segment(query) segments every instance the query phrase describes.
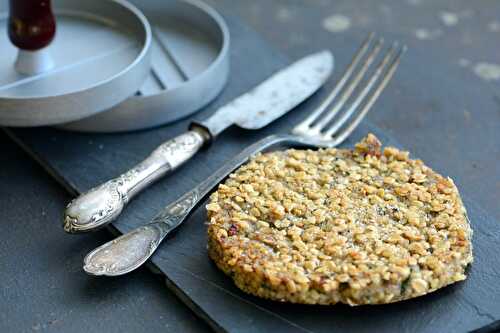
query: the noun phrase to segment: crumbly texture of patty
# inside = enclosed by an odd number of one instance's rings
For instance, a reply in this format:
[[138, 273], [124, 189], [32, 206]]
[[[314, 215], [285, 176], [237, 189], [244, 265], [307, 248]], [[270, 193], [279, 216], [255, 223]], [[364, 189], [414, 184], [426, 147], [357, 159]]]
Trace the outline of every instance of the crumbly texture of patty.
[[350, 305], [390, 303], [423, 295], [455, 282], [464, 280], [466, 266], [472, 262], [472, 232], [458, 191], [451, 178], [445, 178], [426, 166], [422, 161], [410, 159], [408, 153], [389, 146], [382, 150], [380, 141], [374, 135], [370, 134], [351, 150], [342, 149], [300, 150], [291, 149], [258, 155], [231, 175], [212, 195], [208, 206], [208, 254], [220, 269], [230, 276], [238, 287], [248, 293], [269, 299], [296, 303], [319, 304], [345, 303]]

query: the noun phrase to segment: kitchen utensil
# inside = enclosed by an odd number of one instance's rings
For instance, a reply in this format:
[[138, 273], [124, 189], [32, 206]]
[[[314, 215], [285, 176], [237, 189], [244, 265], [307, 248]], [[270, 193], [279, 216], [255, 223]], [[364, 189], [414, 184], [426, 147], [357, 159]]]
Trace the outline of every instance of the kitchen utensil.
[[20, 74], [34, 75], [51, 69], [54, 65], [53, 61], [50, 54], [46, 48], [52, 41], [55, 35], [56, 28], [55, 19], [53, 15], [50, 0], [10, 0], [10, 7], [8, 27], [8, 32], [9, 38], [13, 45], [19, 48], [18, 55], [15, 64], [15, 68]]
[[[399, 48], [396, 43], [388, 51], [364, 86], [339, 118], [331, 122], [352, 95], [382, 47], [382, 39], [377, 41], [351, 81], [349, 81], [358, 64], [372, 44], [375, 35], [371, 34], [354, 57], [348, 68], [331, 93], [318, 108], [311, 113], [308, 117], [293, 128], [291, 134], [269, 136], [250, 146], [196, 187], [165, 207], [149, 224], [133, 230], [99, 247], [88, 254], [84, 260], [84, 269], [88, 274], [114, 276], [125, 274], [139, 267], [150, 258], [166, 235], [179, 226], [189, 214], [218, 184], [252, 155], [277, 145], [285, 144], [297, 146], [317, 147], [333, 147], [338, 145], [346, 139], [359, 124], [378, 98], [394, 74], [400, 62], [400, 58], [406, 50], [406, 46]], [[347, 122], [362, 103], [364, 103], [357, 115], [349, 122]], [[332, 107], [328, 108], [342, 90], [341, 95]], [[343, 89], [349, 80], [348, 85]]]
[[[459, 69], [450, 70], [443, 62], [450, 57], [435, 58], [425, 47], [422, 53], [412, 49], [412, 56], [404, 56], [393, 80], [384, 91], [370, 112], [339, 148], [350, 148], [369, 133], [373, 133], [384, 145], [414, 152], [414, 157], [424, 158], [432, 167], [455, 176], [458, 187], [471, 193], [461, 193], [474, 230], [474, 264], [470, 267], [466, 281], [411, 301], [382, 306], [354, 307], [340, 305], [333, 307], [281, 304], [250, 296], [236, 287], [233, 282], [208, 259], [206, 250], [205, 201], [191, 213], [181, 227], [170, 234], [143, 267], [156, 273], [168, 289], [177, 295], [180, 301], [217, 332], [294, 332], [298, 330], [313, 332], [368, 332], [411, 331], [434, 332], [492, 330], [500, 323], [499, 288], [491, 288], [499, 282], [496, 267], [500, 267], [500, 233], [491, 231], [497, 230], [498, 218], [493, 217], [496, 206], [484, 201], [479, 206], [480, 192], [489, 186], [475, 177], [464, 177], [471, 174], [467, 161], [468, 154], [455, 155], [452, 151], [475, 151], [473, 147], [484, 141], [482, 152], [486, 153], [500, 138], [500, 124], [496, 124], [495, 103], [494, 98], [485, 98], [495, 92], [468, 88], [471, 83], [460, 79], [464, 73]], [[73, 197], [141, 161], [144, 154], [155, 146], [154, 142], [164, 141], [187, 128], [190, 119], [183, 119], [178, 122], [150, 130], [120, 135], [87, 135], [48, 128], [32, 129], [4, 129]], [[200, 151], [195, 160], [176, 171], [174, 176], [162, 180], [134, 199], [118, 220], [107, 227], [105, 232], [117, 236], [149, 222], [165, 205], [196, 186], [248, 146], [269, 135], [286, 132], [308, 115], [331, 90], [342, 74], [340, 70], [319, 92], [288, 114], [259, 131], [241, 131], [236, 127], [226, 130], [217, 140], [217, 146]], [[288, 58], [260, 36], [239, 17], [224, 15], [231, 32], [231, 75], [227, 86], [218, 99], [199, 112], [196, 119], [205, 119], [217, 109], [289, 63]], [[485, 110], [481, 114], [487, 121], [470, 128], [474, 133], [472, 140], [460, 135], [452, 140], [440, 140], [444, 134], [464, 131], [471, 125], [462, 118], [453, 116], [463, 103], [464, 98], [474, 101]], [[342, 45], [329, 44], [341, 71], [346, 67], [360, 41], [359, 29], [350, 29], [342, 34]], [[417, 112], [428, 107], [429, 98], [442, 102], [438, 111], [425, 116]], [[498, 178], [500, 170], [482, 168], [481, 173], [491, 179]], [[29, 209], [19, 216], [20, 220], [33, 218], [33, 210]], [[482, 165], [495, 165], [495, 159], [487, 154]], [[15, 266], [11, 261], [11, 267], [3, 265], [5, 278]], [[2, 185], [7, 188], [19, 180], [14, 177]], [[377, 22], [377, 29], [390, 30], [384, 22]], [[452, 49], [443, 46], [439, 52], [447, 56]], [[413, 31], [397, 33], [411, 40]], [[484, 39], [488, 37], [477, 30], [477, 35]], [[376, 119], [385, 129], [373, 125]], [[436, 141], [441, 145], [428, 150]], [[408, 124], [416, 119], [424, 123]], [[490, 121], [493, 129], [485, 130]], [[16, 205], [27, 205], [20, 199]], [[68, 275], [69, 282], [74, 275]], [[18, 282], [24, 281], [19, 275]]]
[[37, 126], [58, 124], [83, 118], [110, 108], [134, 94], [143, 83], [150, 69], [151, 41], [151, 30], [146, 17], [134, 6], [123, 0], [54, 0], [52, 3], [57, 24], [57, 32], [51, 44], [43, 48], [44, 52], [50, 52], [54, 67], [34, 75], [23, 75], [16, 71], [14, 66], [18, 51], [7, 39], [7, 0], [0, 0], [0, 126]]
[[220, 93], [227, 81], [230, 69], [229, 62], [230, 34], [223, 17], [215, 10], [199, 0], [172, 0], [168, 1], [148, 0], [131, 0], [147, 18], [152, 28], [152, 62], [148, 76], [136, 94], [108, 110], [75, 122], [61, 125], [64, 129], [89, 132], [116, 132], [142, 129], [169, 123], [192, 114], [211, 101]]
[[84, 232], [104, 226], [116, 218], [130, 199], [153, 182], [178, 167], [193, 156], [204, 144], [214, 140], [217, 135], [228, 127], [234, 124], [246, 129], [260, 129], [292, 109], [313, 94], [326, 80], [330, 74], [333, 66], [333, 57], [329, 52], [325, 51], [306, 57], [275, 74], [249, 92], [243, 95], [216, 111], [211, 117], [199, 123], [193, 123], [189, 131], [162, 144], [143, 161], [122, 175], [88, 191], [70, 202], [65, 212], [64, 221], [64, 229], [70, 233]]

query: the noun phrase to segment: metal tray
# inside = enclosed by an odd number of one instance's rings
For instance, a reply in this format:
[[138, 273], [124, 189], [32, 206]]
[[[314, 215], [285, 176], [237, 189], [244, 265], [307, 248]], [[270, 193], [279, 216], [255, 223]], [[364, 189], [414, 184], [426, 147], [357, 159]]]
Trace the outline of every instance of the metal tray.
[[151, 69], [148, 77], [136, 95], [109, 110], [79, 121], [64, 125], [63, 128], [73, 130], [99, 132], [112, 132], [138, 130], [172, 122], [185, 117], [195, 112], [215, 98], [226, 84], [229, 73], [229, 31], [222, 17], [212, 8], [197, 0], [171, 1], [142, 0], [133, 1], [147, 17], [152, 27], [153, 37], [153, 53]]
[[134, 6], [124, 0], [53, 0], [53, 7], [57, 23], [57, 32], [54, 41], [48, 47], [56, 66], [50, 71], [31, 76], [21, 75], [14, 70], [17, 49], [11, 44], [7, 37], [8, 0], [0, 0], [0, 125], [9, 126], [30, 126], [53, 125], [84, 118], [115, 106], [136, 92], [143, 83], [149, 71], [151, 55], [151, 29], [145, 16]]

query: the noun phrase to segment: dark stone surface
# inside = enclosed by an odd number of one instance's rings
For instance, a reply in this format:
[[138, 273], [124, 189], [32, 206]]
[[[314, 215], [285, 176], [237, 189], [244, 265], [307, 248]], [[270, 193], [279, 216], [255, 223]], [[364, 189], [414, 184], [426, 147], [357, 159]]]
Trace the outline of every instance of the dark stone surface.
[[[251, 1], [211, 0], [217, 7], [234, 11], [276, 46], [294, 59], [324, 47], [332, 49], [337, 59], [337, 76], [350, 59], [353, 51], [369, 30], [380, 32], [388, 40], [398, 39], [409, 45], [410, 49], [394, 79], [368, 116], [369, 120], [440, 172], [453, 178], [462, 192], [475, 230], [474, 241], [476, 261], [472, 267], [469, 280], [420, 299], [389, 306], [350, 308], [344, 307], [326, 308], [276, 305], [242, 295], [206, 259], [201, 241], [191, 246], [190, 239], [205, 230], [202, 224], [203, 212], [199, 210], [186, 225], [165, 244], [154, 261], [169, 269], [170, 285], [181, 282], [186, 286], [185, 292], [199, 300], [206, 313], [219, 315], [220, 327], [250, 331], [263, 321], [277, 330], [288, 326], [271, 314], [255, 316], [250, 312], [237, 312], [236, 307], [252, 303], [286, 312], [286, 316], [307, 327], [320, 316], [325, 317], [326, 329], [340, 331], [361, 322], [364, 329], [374, 331], [383, 323], [387, 329], [406, 331], [438, 328], [442, 331], [465, 331], [493, 322], [498, 316], [499, 301], [498, 224], [500, 217], [500, 136], [500, 80], [487, 81], [474, 73], [474, 66], [480, 63], [500, 64], [500, 31], [496, 31], [494, 22], [499, 22], [500, 2], [481, 0], [476, 1], [410, 0], [357, 1], [345, 0], [255, 0]], [[169, 323], [172, 331], [195, 329], [197, 324], [186, 311], [179, 308], [159, 281], [143, 271], [123, 279], [94, 281], [81, 273], [81, 260], [86, 252], [109, 238], [106, 232], [69, 238], [60, 230], [59, 218], [63, 205], [69, 198], [10, 143], [1, 143], [0, 230], [5, 236], [0, 246], [0, 272], [3, 283], [0, 289], [0, 331], [40, 329], [94, 331], [110, 330], [114, 327], [125, 330], [159, 329]], [[79, 177], [71, 185], [84, 189], [115, 175], [138, 161], [160, 141], [180, 133], [186, 126], [182, 123], [162, 130], [140, 133], [141, 142], [129, 138], [126, 151], [112, 151], [106, 146], [114, 141], [113, 136], [79, 136], [75, 145], [57, 139], [66, 135], [53, 130], [21, 131], [40, 143], [56, 139], [53, 145], [61, 168], [74, 168]], [[220, 140], [227, 148], [217, 146], [201, 155], [177, 175], [160, 183], [133, 202], [120, 222], [123, 230], [149, 219], [162, 204], [203, 178], [202, 174], [191, 174], [195, 164], [213, 167], [235, 153], [238, 147], [264, 133], [235, 137], [238, 132], [234, 130], [224, 136], [235, 141]], [[323, 29], [323, 20], [334, 13], [349, 17], [352, 26], [344, 32], [332, 33]], [[455, 26], [445, 26], [439, 16], [444, 11], [455, 13], [460, 19]], [[434, 40], [423, 40], [416, 37], [418, 29], [441, 33]], [[272, 69], [272, 64], [256, 61], [249, 67]], [[91, 165], [70, 161], [75, 156], [84, 156]], [[193, 269], [188, 272], [179, 268], [178, 262], [188, 262]], [[487, 210], [494, 219], [485, 216], [470, 198]], [[29, 237], [26, 229], [42, 230], [41, 235]], [[422, 317], [427, 306], [432, 308], [434, 316]], [[21, 249], [21, 254], [7, 258], [6, 253]], [[384, 316], [387, 309], [396, 316], [397, 320]], [[246, 75], [231, 80], [248, 82]], [[302, 117], [297, 109], [289, 119]], [[317, 99], [306, 104], [303, 111], [316, 103]], [[46, 216], [40, 214], [42, 207], [47, 207]], [[19, 223], [30, 220], [29, 228]], [[58, 286], [49, 293], [51, 283]], [[143, 318], [139, 326], [132, 323]], [[103, 150], [98, 159], [95, 152]], [[38, 207], [38, 213], [28, 213]], [[161, 193], [162, 200], [154, 198]]]
[[[199, 314], [208, 319], [212, 327], [221, 330], [244, 332], [261, 331], [289, 332], [294, 331], [313, 331], [317, 332], [336, 331], [416, 331], [423, 332], [468, 331], [495, 324], [500, 318], [500, 308], [497, 301], [500, 297], [500, 290], [496, 287], [499, 277], [500, 258], [495, 255], [500, 249], [500, 234], [495, 220], [465, 195], [464, 197], [474, 229], [475, 260], [467, 280], [427, 296], [391, 305], [350, 308], [346, 306], [327, 307], [286, 305], [265, 301], [243, 294], [207, 259], [204, 220], [206, 214], [203, 208], [198, 209], [178, 231], [166, 240], [151, 261], [166, 274], [169, 287]], [[70, 133], [46, 128], [31, 130], [14, 130], [15, 136], [54, 173], [61, 175], [67, 187], [75, 191], [83, 191], [121, 172], [135, 164], [159, 143], [185, 130], [189, 119], [178, 123], [148, 131], [116, 135], [91, 135]], [[197, 155], [194, 160], [146, 191], [132, 202], [115, 225], [120, 231], [125, 232], [150, 220], [161, 207], [201, 181], [225, 161], [250, 143], [268, 134], [286, 131], [318, 103], [328, 90], [324, 90], [283, 118], [263, 130], [254, 132], [232, 128], [221, 135], [216, 144]], [[286, 63], [255, 35], [234, 21], [229, 20], [233, 37], [232, 74], [228, 87], [217, 100], [196, 117], [205, 117], [218, 107], [255, 84]], [[407, 94], [393, 94], [406, 85], [410, 71], [419, 59], [408, 57], [384, 96], [375, 107], [374, 111], [406, 103]], [[374, 131], [386, 143], [398, 144], [380, 130], [365, 122], [344, 145], [348, 146], [370, 131]], [[336, 53], [346, 62], [362, 39], [354, 36], [343, 52]], [[422, 157], [429, 144], [437, 150], [442, 147], [424, 140], [416, 140], [416, 156]], [[451, 115], [442, 111], [433, 113], [435, 122], [444, 125]], [[419, 128], [419, 137], [432, 137], [435, 127]], [[423, 90], [414, 92], [410, 97], [419, 103], [427, 96]], [[461, 168], [456, 159], [443, 173], [447, 175]], [[472, 188], [478, 184], [466, 181], [460, 187]], [[499, 134], [493, 132], [490, 140], [499, 140]], [[435, 167], [433, 159], [424, 158], [430, 166]], [[75, 255], [71, 258], [77, 263], [83, 258]], [[426, 86], [438, 89], [436, 82]], [[402, 119], [400, 126], [406, 126], [406, 120]], [[459, 139], [466, 145], [466, 138]]]
[[163, 279], [143, 268], [132, 274], [118, 279], [94, 279], [84, 274], [81, 265], [81, 259], [87, 252], [111, 238], [106, 232], [78, 237], [70, 237], [61, 230], [61, 213], [70, 196], [18, 147], [0, 132], [0, 232], [2, 239], [0, 246], [0, 332], [142, 332], [145, 328], [152, 331], [191, 332], [205, 332], [208, 328], [164, 286]]

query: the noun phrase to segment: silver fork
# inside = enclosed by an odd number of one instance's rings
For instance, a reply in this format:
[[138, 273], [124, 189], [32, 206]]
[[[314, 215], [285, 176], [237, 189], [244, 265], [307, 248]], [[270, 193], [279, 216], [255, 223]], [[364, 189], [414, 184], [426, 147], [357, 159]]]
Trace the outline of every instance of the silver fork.
[[[139, 267], [149, 259], [166, 235], [179, 226], [187, 217], [207, 196], [218, 184], [253, 155], [278, 145], [300, 146], [321, 148], [337, 146], [345, 140], [358, 125], [373, 105], [396, 71], [402, 55], [406, 50], [406, 46], [398, 47], [397, 43], [393, 44], [361, 89], [359, 85], [382, 48], [383, 39], [375, 40], [373, 32], [357, 52], [341, 78], [332, 91], [314, 112], [292, 129], [291, 134], [275, 135], [269, 136], [248, 147], [200, 184], [163, 209], [150, 223], [121, 236], [93, 250], [84, 258], [84, 270], [91, 275], [100, 275], [115, 276], [125, 274]], [[346, 109], [344, 107], [358, 87], [359, 91]], [[353, 116], [361, 105], [361, 109]]]

